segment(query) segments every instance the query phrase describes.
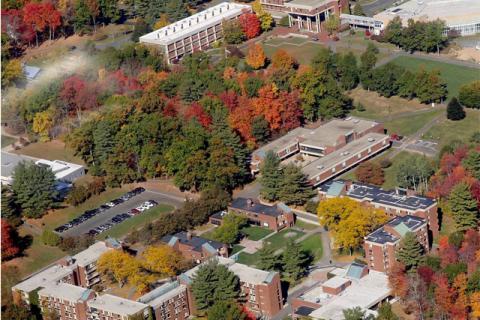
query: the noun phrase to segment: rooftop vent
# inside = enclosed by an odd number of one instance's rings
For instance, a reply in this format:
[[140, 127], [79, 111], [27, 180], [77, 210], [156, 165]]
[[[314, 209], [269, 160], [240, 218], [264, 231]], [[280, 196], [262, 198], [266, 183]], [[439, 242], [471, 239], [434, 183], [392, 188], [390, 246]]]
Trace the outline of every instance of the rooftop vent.
[[352, 122], [357, 123], [361, 122], [359, 121], [361, 120], [356, 119]]
[[323, 165], [319, 165], [315, 167], [318, 169], [322, 169], [325, 167]]
[[348, 121], [352, 119], [352, 117], [349, 117], [345, 118], [345, 121]]
[[368, 138], [368, 142], [372, 142], [376, 140], [373, 138]]

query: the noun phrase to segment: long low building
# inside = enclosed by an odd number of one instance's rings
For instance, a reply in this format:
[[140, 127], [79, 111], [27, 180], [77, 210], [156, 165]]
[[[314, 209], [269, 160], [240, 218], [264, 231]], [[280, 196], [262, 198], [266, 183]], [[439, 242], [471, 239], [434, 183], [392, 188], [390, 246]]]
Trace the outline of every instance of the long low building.
[[378, 153], [390, 147], [390, 137], [384, 133], [383, 124], [370, 120], [349, 117], [345, 119], [334, 119], [313, 129], [302, 127], [297, 128], [291, 131], [284, 136], [254, 151], [252, 155], [251, 170], [253, 174], [258, 172], [267, 152], [272, 151], [282, 160], [284, 164], [293, 163], [301, 168], [308, 178], [311, 185], [318, 185], [336, 176]]
[[224, 2], [181, 20], [142, 36], [139, 39], [140, 43], [151, 45], [158, 46], [165, 56], [166, 60], [169, 64], [178, 62], [184, 56], [194, 52], [209, 49], [214, 42], [223, 40], [223, 22], [236, 19], [241, 15], [253, 11], [249, 5], [230, 2]]
[[476, 0], [411, 0], [390, 8], [377, 14], [373, 18], [377, 21], [382, 21], [385, 27], [393, 18], [399, 16], [402, 20], [405, 26], [410, 18], [416, 21], [432, 21], [438, 19], [445, 21], [446, 25], [444, 32], [445, 35], [452, 31], [462, 36], [471, 35], [480, 33], [480, 1]]

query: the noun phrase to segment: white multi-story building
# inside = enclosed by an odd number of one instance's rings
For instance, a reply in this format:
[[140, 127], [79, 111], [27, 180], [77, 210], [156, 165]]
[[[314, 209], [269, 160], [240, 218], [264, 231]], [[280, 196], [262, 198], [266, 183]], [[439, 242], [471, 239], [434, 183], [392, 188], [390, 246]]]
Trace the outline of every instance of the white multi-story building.
[[140, 37], [139, 42], [146, 44], [159, 46], [165, 55], [166, 60], [169, 64], [178, 62], [183, 56], [209, 48], [211, 44], [223, 38], [223, 22], [236, 19], [241, 15], [253, 11], [249, 5], [228, 2], [224, 2], [198, 13]]

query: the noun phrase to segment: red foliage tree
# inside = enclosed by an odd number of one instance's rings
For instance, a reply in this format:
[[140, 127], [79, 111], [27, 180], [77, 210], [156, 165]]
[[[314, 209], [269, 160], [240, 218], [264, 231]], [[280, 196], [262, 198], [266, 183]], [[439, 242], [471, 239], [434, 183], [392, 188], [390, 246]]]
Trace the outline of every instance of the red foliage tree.
[[113, 85], [117, 94], [121, 94], [128, 93], [134, 91], [141, 90], [142, 88], [140, 84], [135, 77], [131, 77], [126, 75], [122, 70], [118, 70], [109, 75], [108, 79], [110, 83], [108, 85]]
[[60, 97], [67, 106], [67, 110], [71, 115], [75, 110], [77, 113], [81, 110], [81, 106], [78, 103], [78, 97], [79, 93], [85, 89], [86, 85], [85, 81], [77, 76], [75, 75], [65, 79], [62, 88], [60, 92]]
[[247, 39], [251, 39], [259, 35], [261, 30], [261, 25], [259, 20], [255, 13], [245, 13], [239, 17], [239, 21], [243, 31]]
[[186, 111], [185, 114], [186, 119], [190, 119], [194, 118], [205, 128], [209, 128], [209, 127], [212, 122], [212, 120], [210, 116], [205, 112], [203, 108], [199, 103], [195, 102], [193, 102]]
[[460, 259], [467, 264], [469, 271], [473, 271], [476, 267], [476, 253], [480, 248], [480, 235], [477, 230], [472, 229], [468, 229], [464, 235], [464, 239], [460, 248], [458, 252]]
[[454, 305], [454, 296], [455, 294], [453, 289], [449, 285], [448, 279], [445, 275], [441, 274], [437, 274], [434, 281], [436, 285], [435, 292], [436, 311], [439, 313], [439, 316], [444, 316], [449, 314], [452, 309]]
[[443, 268], [449, 264], [455, 263], [459, 260], [458, 259], [457, 249], [452, 245], [448, 242], [448, 237], [445, 236], [440, 238], [439, 243], [439, 256], [441, 260], [441, 264]]
[[238, 106], [235, 111], [230, 113], [228, 118], [230, 126], [239, 134], [244, 141], [250, 141], [254, 142], [255, 140], [252, 135], [251, 129], [252, 120], [254, 116], [254, 112], [251, 105], [249, 100], [240, 96]]
[[418, 266], [417, 272], [421, 279], [428, 285], [431, 283], [435, 274], [435, 273], [432, 268], [431, 268], [428, 266], [420, 266], [419, 268]]
[[176, 99], [175, 97], [171, 99], [168, 99], [162, 112], [163, 115], [169, 117], [175, 117], [178, 113], [178, 106], [179, 102], [177, 97]]
[[38, 45], [38, 34], [45, 31], [48, 26], [49, 29], [49, 36], [51, 40], [54, 35], [55, 29], [61, 25], [61, 13], [55, 9], [54, 5], [50, 2], [38, 3], [32, 2], [25, 5], [23, 9], [23, 17], [24, 21], [27, 25], [31, 26], [35, 33], [37, 45]]
[[7, 34], [10, 39], [12, 39], [15, 44], [22, 42], [27, 43], [31, 42], [35, 37], [35, 33], [30, 25], [27, 25], [24, 21], [23, 14], [23, 10], [12, 9], [8, 10], [1, 10], [1, 27], [2, 33]]
[[360, 182], [378, 185], [382, 185], [384, 182], [384, 171], [378, 163], [369, 161], [368, 162], [364, 162], [359, 165], [355, 171], [355, 175]]
[[6, 220], [0, 218], [1, 224], [1, 255], [4, 260], [13, 258], [20, 252], [20, 248], [17, 245], [18, 241], [17, 240], [18, 236], [15, 229], [10, 226]]
[[238, 105], [238, 97], [234, 90], [227, 90], [229, 91], [222, 92], [219, 96], [219, 97], [222, 102], [229, 110], [231, 113]]
[[405, 273], [405, 267], [403, 264], [396, 262], [392, 267], [388, 275], [389, 285], [392, 290], [394, 294], [402, 299], [406, 298], [408, 294], [408, 281], [407, 277]]

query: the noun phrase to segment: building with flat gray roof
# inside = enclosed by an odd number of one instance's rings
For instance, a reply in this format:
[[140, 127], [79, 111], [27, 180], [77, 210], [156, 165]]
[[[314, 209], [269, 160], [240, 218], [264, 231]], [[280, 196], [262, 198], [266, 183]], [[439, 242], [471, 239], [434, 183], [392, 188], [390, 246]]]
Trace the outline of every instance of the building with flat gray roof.
[[127, 320], [131, 317], [139, 314], [143, 314], [148, 309], [148, 305], [135, 301], [108, 294], [104, 294], [88, 301], [87, 303], [89, 319], [116, 320], [114, 319], [123, 320]]
[[409, 19], [420, 21], [430, 21], [438, 19], [445, 21], [447, 26], [444, 32], [446, 34], [450, 31], [454, 31], [460, 35], [465, 36], [480, 33], [480, 1], [476, 0], [411, 0], [388, 9], [375, 15], [374, 19], [383, 22], [384, 27], [395, 17], [400, 17], [405, 25]]

